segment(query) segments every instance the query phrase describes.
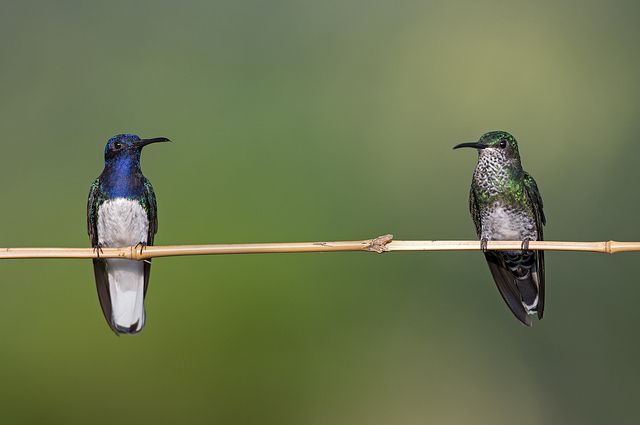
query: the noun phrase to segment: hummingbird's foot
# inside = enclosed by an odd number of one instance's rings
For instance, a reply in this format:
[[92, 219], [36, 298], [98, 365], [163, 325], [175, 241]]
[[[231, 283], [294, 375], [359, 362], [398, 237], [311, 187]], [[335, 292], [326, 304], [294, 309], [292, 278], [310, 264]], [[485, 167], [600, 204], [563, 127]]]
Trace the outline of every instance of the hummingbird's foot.
[[93, 247], [93, 251], [96, 255], [96, 258], [100, 259], [100, 254], [103, 254], [103, 250], [102, 249], [103, 245], [100, 243], [97, 244], [97, 245]]
[[482, 251], [482, 252], [486, 253], [488, 249], [487, 250], [488, 239], [486, 238], [481, 238], [480, 243], [480, 248]]
[[521, 247], [522, 250], [528, 250], [529, 248], [529, 244], [530, 240], [529, 238], [525, 238], [522, 242]]
[[146, 249], [147, 244], [143, 242], [139, 242], [139, 243], [135, 245], [134, 250], [138, 250], [139, 248], [139, 253], [141, 256], [145, 247]]

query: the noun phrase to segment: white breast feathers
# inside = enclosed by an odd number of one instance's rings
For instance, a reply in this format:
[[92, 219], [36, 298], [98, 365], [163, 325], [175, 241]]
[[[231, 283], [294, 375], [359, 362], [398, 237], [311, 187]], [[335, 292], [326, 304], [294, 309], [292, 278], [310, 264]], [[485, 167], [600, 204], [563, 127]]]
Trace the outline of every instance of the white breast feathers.
[[118, 198], [106, 201], [99, 207], [97, 224], [98, 242], [105, 247], [117, 247], [135, 245], [139, 243], [146, 243], [147, 239], [149, 224], [147, 214], [138, 201], [124, 198]]

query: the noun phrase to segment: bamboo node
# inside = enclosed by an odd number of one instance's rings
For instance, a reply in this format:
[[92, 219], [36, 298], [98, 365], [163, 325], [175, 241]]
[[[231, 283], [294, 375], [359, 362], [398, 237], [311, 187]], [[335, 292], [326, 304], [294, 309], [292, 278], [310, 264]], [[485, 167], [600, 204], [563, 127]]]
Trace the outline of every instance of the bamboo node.
[[379, 253], [388, 252], [388, 248], [387, 246], [393, 239], [393, 234], [387, 234], [378, 237], [370, 241], [367, 247], [367, 251]]
[[613, 241], [610, 240], [605, 243], [605, 247], [606, 253], [610, 254], [614, 254], [612, 246], [613, 242]]

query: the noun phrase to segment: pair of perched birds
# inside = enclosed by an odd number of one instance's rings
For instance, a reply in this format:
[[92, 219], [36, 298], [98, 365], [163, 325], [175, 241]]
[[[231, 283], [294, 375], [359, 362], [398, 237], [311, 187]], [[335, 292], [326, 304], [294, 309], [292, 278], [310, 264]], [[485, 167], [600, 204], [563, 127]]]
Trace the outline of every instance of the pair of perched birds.
[[[543, 239], [542, 227], [545, 223], [542, 200], [534, 179], [522, 169], [517, 143], [513, 136], [503, 130], [485, 133], [477, 142], [459, 144], [453, 148], [476, 148], [480, 155], [473, 175], [470, 196], [470, 211], [487, 261], [499, 291], [511, 311], [524, 324], [531, 325], [530, 315], [537, 314], [538, 318], [542, 318], [544, 307], [544, 252], [528, 250], [529, 241]], [[143, 147], [153, 143], [170, 141], [166, 138], [143, 139], [131, 134], [121, 134], [110, 138], [106, 146], [104, 170], [91, 186], [87, 208], [88, 230], [92, 245], [99, 256], [93, 262], [97, 290], [103, 313], [111, 329], [116, 333], [134, 334], [142, 330], [145, 323], [144, 298], [148, 288], [151, 260], [139, 261], [121, 259], [100, 259], [99, 254], [102, 247], [143, 246], [152, 245], [158, 227], [156, 198], [152, 186], [141, 172], [140, 159]], [[522, 240], [522, 251], [487, 251], [488, 240]]]

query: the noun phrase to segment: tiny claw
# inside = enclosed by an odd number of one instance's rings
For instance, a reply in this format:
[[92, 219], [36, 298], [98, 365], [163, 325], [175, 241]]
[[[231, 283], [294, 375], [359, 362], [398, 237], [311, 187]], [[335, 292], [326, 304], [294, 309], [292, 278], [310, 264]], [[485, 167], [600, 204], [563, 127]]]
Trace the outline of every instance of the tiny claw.
[[103, 254], [102, 245], [103, 244], [99, 243], [97, 245], [93, 247], [93, 250], [96, 255], [96, 258], [100, 259], [100, 254]]
[[488, 244], [488, 239], [486, 238], [481, 238], [480, 243], [480, 248], [485, 254], [488, 250], [487, 246]]
[[529, 248], [529, 244], [530, 240], [529, 238], [525, 238], [522, 242], [521, 247], [522, 250], [528, 250]]
[[142, 242], [137, 243], [134, 248], [135, 250], [139, 249], [139, 254], [142, 255], [143, 253], [143, 251], [146, 246], [146, 244]]

